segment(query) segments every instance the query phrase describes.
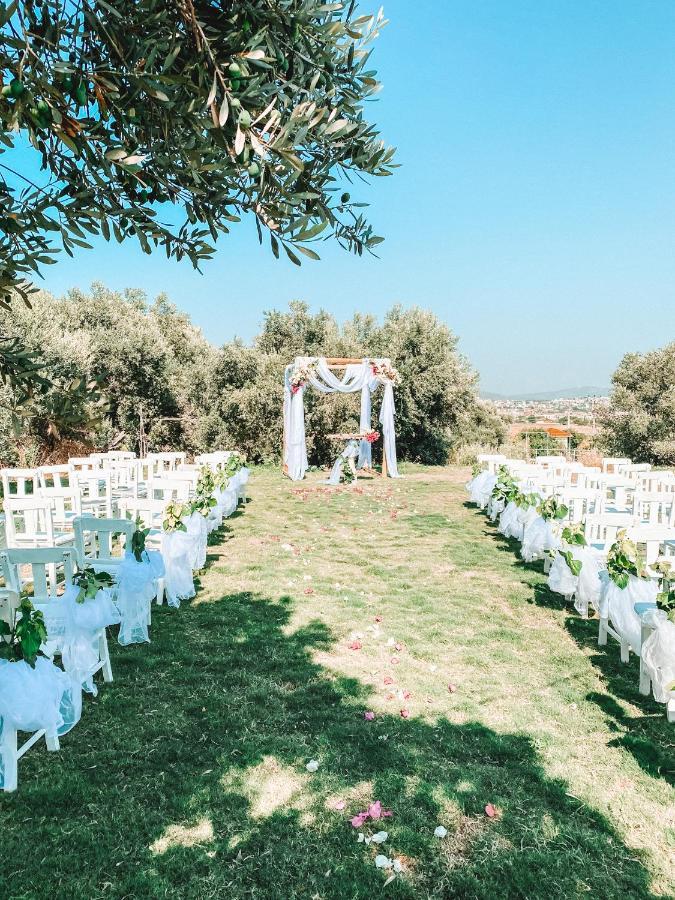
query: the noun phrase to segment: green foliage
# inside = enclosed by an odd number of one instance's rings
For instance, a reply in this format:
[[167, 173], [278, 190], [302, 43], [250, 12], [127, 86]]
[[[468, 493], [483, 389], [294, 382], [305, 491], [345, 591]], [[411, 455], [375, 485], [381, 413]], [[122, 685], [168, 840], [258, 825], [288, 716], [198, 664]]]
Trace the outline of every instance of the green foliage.
[[567, 506], [559, 501], [554, 495], [541, 501], [537, 509], [538, 513], [546, 520], [563, 520], [567, 517], [569, 510]]
[[33, 669], [37, 658], [41, 654], [40, 648], [47, 638], [47, 631], [42, 612], [35, 609], [29, 599], [23, 597], [12, 626], [5, 621], [0, 619], [0, 658], [12, 661], [24, 661]]
[[[430, 312], [415, 308], [394, 307], [380, 324], [374, 317], [359, 314], [341, 326], [325, 311], [311, 314], [306, 303], [294, 301], [287, 312], [270, 311], [252, 349], [234, 341], [224, 347], [207, 387], [209, 409], [199, 436], [205, 446], [239, 446], [254, 463], [278, 460], [282, 442], [283, 377], [285, 368], [297, 356], [389, 357], [401, 374], [402, 383], [395, 391], [398, 458], [438, 465], [447, 462], [449, 455], [480, 438], [486, 446], [498, 446], [504, 434], [503, 422], [477, 399], [477, 377], [457, 351], [457, 337]], [[339, 394], [323, 395], [309, 389], [305, 395], [306, 430], [309, 456], [313, 463], [328, 464], [334, 459], [334, 447], [327, 434], [359, 431], [359, 396]], [[374, 412], [378, 411], [380, 394], [373, 395]]]
[[667, 589], [660, 592], [656, 598], [657, 607], [667, 613], [667, 616], [670, 621], [675, 623], [675, 587], [668, 587]]
[[[14, 289], [27, 299], [32, 276], [54, 261], [61, 247], [71, 256], [75, 247], [89, 248], [91, 237], [137, 240], [145, 253], [160, 246], [170, 258], [188, 257], [195, 266], [214, 255], [213, 243], [247, 212], [255, 217], [260, 241], [267, 231], [274, 255], [282, 250], [299, 266], [300, 254], [318, 258], [310, 243], [332, 237], [352, 252], [372, 251], [380, 241], [341, 183], [363, 175], [384, 176], [392, 172], [393, 154], [364, 116], [364, 102], [380, 90], [375, 71], [370, 67], [370, 45], [385, 24], [381, 16], [359, 16], [355, 2], [324, 3], [320, 0], [249, 0], [244, 5], [197, 0], [171, 4], [158, 0], [135, 3], [108, 0], [94, 4], [65, 4], [57, 0], [21, 0], [0, 8], [1, 119], [0, 214], [0, 297]], [[33, 149], [42, 174], [35, 182], [11, 162], [26, 140]]]
[[541, 500], [537, 493], [532, 492], [527, 494], [523, 493], [519, 493], [514, 499], [518, 507], [522, 509], [526, 509], [537, 506]]
[[151, 529], [149, 528], [144, 528], [140, 515], [136, 520], [136, 529], [132, 535], [131, 544], [131, 550], [137, 562], [143, 562], [143, 555], [145, 551], [145, 545], [146, 539]]
[[584, 526], [582, 523], [574, 523], [565, 527], [562, 532], [562, 538], [567, 544], [579, 546], [586, 546], [587, 544]]
[[190, 514], [190, 505], [174, 500], [167, 505], [164, 512], [163, 529], [165, 532], [178, 531], [187, 531], [186, 525], [183, 523], [182, 519]]
[[80, 588], [76, 598], [76, 602], [83, 603], [88, 599], [95, 598], [99, 590], [111, 587], [115, 581], [114, 577], [110, 573], [103, 571], [96, 572], [92, 567], [85, 567], [84, 569], [77, 571], [73, 577], [73, 583]]
[[506, 466], [503, 465], [498, 468], [497, 477], [498, 479], [491, 493], [492, 500], [502, 501], [506, 504], [517, 499], [521, 495], [516, 482]]
[[649, 462], [656, 465], [669, 465], [675, 463], [675, 340], [660, 349], [643, 354], [631, 353], [624, 356], [612, 378], [613, 388], [609, 406], [602, 416], [604, 449], [613, 454], [628, 457], [638, 462]]
[[638, 551], [637, 545], [632, 541], [628, 539], [624, 528], [617, 533], [617, 538], [610, 548], [607, 559], [607, 569], [609, 577], [619, 588], [624, 589], [628, 586], [630, 577], [645, 578], [645, 564]]
[[564, 559], [571, 572], [574, 576], [578, 577], [582, 569], [582, 561], [575, 559], [570, 550], [560, 550], [559, 553]]

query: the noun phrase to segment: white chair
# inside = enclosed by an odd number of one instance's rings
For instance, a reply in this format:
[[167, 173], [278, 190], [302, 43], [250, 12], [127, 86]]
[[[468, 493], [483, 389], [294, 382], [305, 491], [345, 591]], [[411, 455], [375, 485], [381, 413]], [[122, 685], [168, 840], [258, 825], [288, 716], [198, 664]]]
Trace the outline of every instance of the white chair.
[[653, 525], [675, 526], [675, 492], [652, 492], [648, 493], [636, 491], [633, 499], [634, 505], [634, 511], [638, 520], [642, 523], [647, 523]]
[[[135, 522], [136, 516], [132, 519], [126, 518], [104, 519], [91, 516], [81, 516], [74, 521], [76, 559], [80, 567], [90, 567], [97, 571], [105, 571], [114, 576], [123, 561], [125, 548], [130, 547], [133, 534], [136, 528]], [[164, 597], [164, 578], [157, 578], [155, 582], [157, 603], [162, 605]], [[119, 553], [115, 554], [114, 538], [118, 535], [122, 538], [119, 544]], [[150, 541], [146, 539], [147, 549], [156, 549], [150, 546]]]
[[175, 472], [172, 477], [159, 478], [154, 476], [148, 487], [148, 493], [149, 499], [156, 499], [164, 501], [165, 506], [170, 500], [188, 500], [193, 492], [195, 483], [195, 480], [190, 473], [185, 473], [180, 477], [181, 473]]
[[39, 484], [39, 477], [37, 469], [23, 468], [4, 468], [0, 470], [0, 476], [2, 483], [3, 499], [37, 496]]
[[629, 513], [623, 514], [609, 514], [605, 513], [600, 515], [587, 515], [584, 525], [586, 543], [605, 553], [615, 541], [619, 530], [633, 528], [636, 523], [635, 516]]
[[[3, 767], [3, 792], [14, 792], [18, 786], [18, 763], [20, 758], [44, 736], [49, 752], [57, 752], [60, 748], [58, 734], [41, 729], [33, 733], [23, 744], [19, 745], [17, 730], [8, 723], [0, 719], [0, 757]], [[0, 618], [12, 625], [19, 605], [19, 594], [15, 591], [5, 588], [0, 590]]]
[[43, 497], [18, 497], [4, 500], [6, 538], [8, 548], [62, 547], [73, 543], [73, 534], [57, 530], [55, 526], [53, 501]]
[[157, 452], [147, 454], [146, 459], [152, 463], [153, 469], [153, 475], [161, 477], [164, 472], [177, 469], [179, 465], [185, 464], [186, 460], [186, 453], [182, 452]]
[[110, 470], [96, 469], [95, 470], [75, 472], [73, 474], [74, 483], [78, 490], [80, 498], [80, 509], [83, 514], [89, 514], [109, 518], [113, 518], [114, 502], [112, 491], [112, 475]]
[[[75, 549], [51, 548], [34, 549], [9, 549], [0, 553], [0, 562], [7, 587], [19, 595], [28, 593], [33, 607], [43, 613], [47, 622], [57, 622], [64, 614], [59, 615], [58, 607], [60, 594], [59, 590], [58, 571], [63, 570], [63, 589], [71, 588], [74, 571]], [[102, 671], [104, 680], [110, 683], [113, 679], [105, 628], [100, 628], [96, 634], [98, 645], [98, 660], [89, 673], [93, 677], [98, 671]], [[59, 643], [57, 635], [49, 635], [49, 639]]]
[[94, 470], [103, 468], [101, 459], [96, 457], [91, 456], [89, 457], [73, 457], [69, 458], [68, 465], [71, 472], [90, 472]]
[[146, 546], [150, 549], [155, 549], [161, 551], [164, 515], [167, 504], [166, 500], [156, 500], [149, 498], [126, 498], [119, 501], [120, 513], [126, 516], [134, 522], [139, 518], [145, 528], [150, 528], [150, 532], [146, 538]]
[[608, 474], [618, 473], [620, 467], [632, 464], [632, 460], [629, 458], [607, 457], [602, 459], [601, 464], [603, 473], [610, 473]]

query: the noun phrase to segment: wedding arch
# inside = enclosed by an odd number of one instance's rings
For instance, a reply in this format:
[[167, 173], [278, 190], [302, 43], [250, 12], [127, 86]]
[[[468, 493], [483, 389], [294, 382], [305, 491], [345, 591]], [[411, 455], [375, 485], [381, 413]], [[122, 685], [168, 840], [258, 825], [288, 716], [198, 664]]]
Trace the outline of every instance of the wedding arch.
[[[283, 472], [293, 480], [302, 480], [308, 467], [304, 414], [304, 391], [310, 386], [323, 393], [361, 393], [360, 431], [363, 436], [371, 430], [372, 394], [381, 385], [384, 389], [379, 419], [383, 437], [383, 474], [393, 478], [399, 477], [397, 466], [394, 418], [394, 385], [399, 382], [399, 375], [388, 358], [362, 359], [313, 357], [297, 357], [294, 362], [286, 367], [285, 374], [283, 420], [284, 424], [283, 453]], [[372, 445], [363, 437], [360, 442], [358, 464], [359, 469], [372, 469]], [[333, 370], [343, 370], [341, 378]]]

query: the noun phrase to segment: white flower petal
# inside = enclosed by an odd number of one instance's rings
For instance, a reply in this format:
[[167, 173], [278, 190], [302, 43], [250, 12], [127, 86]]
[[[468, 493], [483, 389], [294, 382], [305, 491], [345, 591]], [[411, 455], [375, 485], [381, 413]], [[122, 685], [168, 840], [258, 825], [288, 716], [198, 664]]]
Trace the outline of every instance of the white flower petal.
[[392, 867], [393, 863], [391, 859], [384, 855], [380, 854], [375, 857], [375, 864], [377, 868], [381, 868], [388, 869]]
[[403, 865], [400, 859], [396, 858], [398, 859], [393, 860], [393, 868], [395, 872], [401, 872], [403, 869]]
[[306, 767], [307, 771], [312, 772], [312, 773], [317, 771], [319, 767], [319, 763], [316, 759], [312, 759], [307, 763]]
[[373, 835], [371, 839], [373, 843], [380, 844], [385, 842], [388, 837], [388, 833], [385, 831], [380, 831]]
[[448, 834], [447, 830], [444, 826], [440, 825], [436, 827], [434, 832], [434, 836], [440, 838], [445, 838]]

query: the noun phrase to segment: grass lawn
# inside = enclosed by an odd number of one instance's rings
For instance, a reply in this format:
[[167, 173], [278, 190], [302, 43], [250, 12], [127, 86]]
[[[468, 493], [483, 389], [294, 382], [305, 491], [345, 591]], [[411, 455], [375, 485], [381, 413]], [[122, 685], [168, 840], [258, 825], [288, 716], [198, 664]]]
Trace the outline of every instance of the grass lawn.
[[[663, 707], [638, 694], [637, 660], [622, 667], [617, 644], [597, 650], [597, 622], [581, 620], [546, 588], [540, 565], [524, 565], [478, 511], [466, 505], [466, 470], [414, 468], [400, 482], [361, 482], [359, 488], [323, 489], [314, 474], [300, 487], [267, 470], [253, 472], [248, 508], [228, 521], [219, 544], [212, 546], [197, 598], [177, 611], [161, 608], [153, 614], [152, 645], [113, 648], [114, 683], [86, 700], [83, 719], [54, 756], [37, 746], [20, 763], [18, 794], [0, 796], [0, 898], [363, 898], [376, 896], [452, 898], [633, 898], [675, 895], [674, 728], [666, 723]], [[364, 835], [384, 828], [390, 835], [381, 847], [360, 843], [349, 819], [378, 799], [394, 816], [362, 827]], [[385, 887], [388, 874], [373, 864], [377, 852], [402, 859], [405, 871]], [[445, 840], [433, 836], [439, 823], [449, 830]], [[306, 771], [309, 759], [319, 760], [318, 772]]]

